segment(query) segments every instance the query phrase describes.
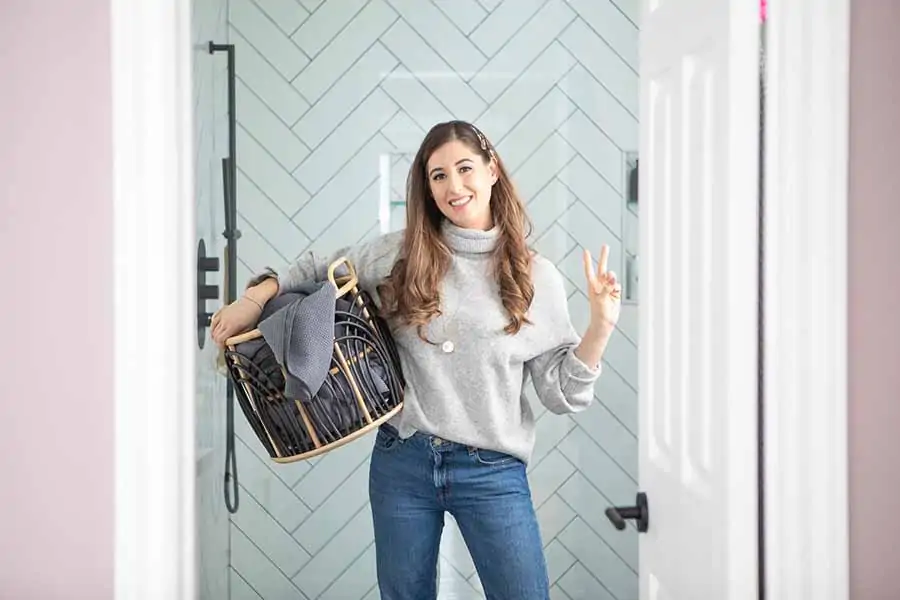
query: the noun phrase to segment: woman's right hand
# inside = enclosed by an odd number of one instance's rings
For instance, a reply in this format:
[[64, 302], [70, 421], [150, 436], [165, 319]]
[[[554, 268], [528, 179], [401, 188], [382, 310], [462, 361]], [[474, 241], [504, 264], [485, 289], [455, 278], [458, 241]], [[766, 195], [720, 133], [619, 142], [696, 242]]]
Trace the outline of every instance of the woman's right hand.
[[210, 325], [211, 329], [211, 338], [222, 349], [227, 339], [250, 330], [256, 326], [262, 313], [261, 306], [245, 296], [222, 308], [213, 315]]

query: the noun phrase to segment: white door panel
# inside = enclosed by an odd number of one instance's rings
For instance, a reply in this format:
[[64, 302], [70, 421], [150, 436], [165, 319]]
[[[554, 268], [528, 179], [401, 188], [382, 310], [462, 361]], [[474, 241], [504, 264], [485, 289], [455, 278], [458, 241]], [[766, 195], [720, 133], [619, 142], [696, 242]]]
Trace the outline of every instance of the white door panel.
[[753, 3], [719, 0], [648, 0], [644, 2], [641, 36], [641, 103], [640, 242], [641, 268], [639, 438], [640, 488], [649, 497], [649, 530], [640, 537], [640, 586], [642, 599], [718, 599], [757, 598], [756, 430], [758, 97], [758, 24]]

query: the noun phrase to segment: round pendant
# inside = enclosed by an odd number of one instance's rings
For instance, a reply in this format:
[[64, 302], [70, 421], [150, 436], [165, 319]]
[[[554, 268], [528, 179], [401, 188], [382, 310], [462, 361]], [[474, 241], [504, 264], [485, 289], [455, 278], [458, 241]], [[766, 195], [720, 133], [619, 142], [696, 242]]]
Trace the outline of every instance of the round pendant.
[[442, 343], [441, 348], [444, 353], [452, 353], [454, 350], [454, 345], [452, 341], [448, 340]]

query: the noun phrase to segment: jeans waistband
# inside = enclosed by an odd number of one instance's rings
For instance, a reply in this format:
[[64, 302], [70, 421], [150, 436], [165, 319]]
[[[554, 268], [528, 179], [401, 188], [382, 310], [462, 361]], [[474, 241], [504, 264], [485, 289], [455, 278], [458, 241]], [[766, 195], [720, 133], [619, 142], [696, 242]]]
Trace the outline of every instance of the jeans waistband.
[[398, 438], [405, 443], [412, 443], [430, 447], [437, 450], [449, 451], [455, 449], [465, 450], [471, 452], [475, 450], [475, 447], [444, 439], [435, 435], [420, 431], [416, 431], [413, 435], [408, 438], [401, 438], [397, 429], [388, 423], [384, 423], [379, 427], [388, 434]]

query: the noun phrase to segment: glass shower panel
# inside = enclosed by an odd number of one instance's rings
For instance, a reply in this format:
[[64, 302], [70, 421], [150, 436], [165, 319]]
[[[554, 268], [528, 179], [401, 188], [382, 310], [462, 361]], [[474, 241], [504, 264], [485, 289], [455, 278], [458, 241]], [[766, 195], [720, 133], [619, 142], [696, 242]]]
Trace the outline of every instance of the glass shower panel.
[[[602, 243], [610, 244], [610, 265], [622, 277], [637, 270], [637, 207], [628, 204], [628, 180], [638, 146], [638, 9], [636, 0], [282, 0], [278, 2], [229, 1], [229, 36], [237, 48], [238, 182], [240, 209], [239, 281], [266, 266], [284, 263], [310, 247], [324, 253], [404, 226], [404, 187], [410, 162], [426, 131], [437, 122], [457, 118], [475, 122], [492, 141], [511, 172], [535, 225], [531, 245], [554, 261], [565, 277], [573, 322], [582, 331], [588, 319], [580, 248], [586, 247], [596, 256]], [[610, 344], [594, 405], [581, 415], [551, 415], [534, 399], [538, 438], [529, 472], [555, 598], [637, 598], [638, 541], [634, 528], [618, 533], [603, 515], [605, 506], [632, 504], [637, 488], [637, 296], [625, 301], [620, 326]], [[367, 498], [367, 474], [372, 438], [362, 439], [314, 460], [285, 466], [272, 464], [241, 417], [236, 422], [242, 505], [231, 524], [231, 598], [377, 599], [372, 527]], [[448, 516], [440, 556], [440, 599], [483, 597], [475, 569], [458, 529]]]
[[[221, 157], [227, 155], [228, 121], [226, 94], [227, 77], [225, 60], [208, 53], [209, 40], [225, 40], [227, 35], [227, 0], [192, 0], [192, 62], [196, 231], [198, 243], [202, 239], [207, 256], [223, 257], [223, 241], [221, 235], [224, 225], [223, 193]], [[196, 349], [196, 496], [198, 593], [202, 600], [216, 600], [227, 597], [229, 586], [229, 516], [223, 500], [223, 466], [225, 462], [225, 411], [226, 381], [216, 370], [217, 349], [206, 337], [208, 330], [204, 332], [204, 344]], [[205, 274], [205, 283], [219, 288], [221, 299], [223, 268]], [[220, 301], [212, 299], [206, 302], [206, 310], [213, 311]]]

